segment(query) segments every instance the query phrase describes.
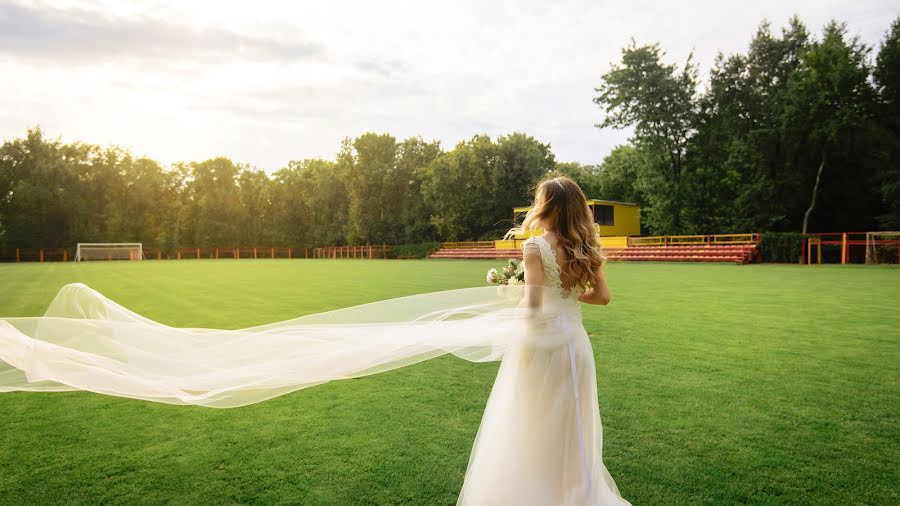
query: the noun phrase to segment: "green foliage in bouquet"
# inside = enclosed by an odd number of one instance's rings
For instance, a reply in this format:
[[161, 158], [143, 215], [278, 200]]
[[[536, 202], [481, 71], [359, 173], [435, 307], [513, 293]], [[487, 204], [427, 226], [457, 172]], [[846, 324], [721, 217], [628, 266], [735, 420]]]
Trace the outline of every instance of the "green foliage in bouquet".
[[487, 283], [500, 285], [511, 284], [524, 284], [524, 263], [516, 259], [509, 259], [507, 265], [498, 271], [496, 268], [489, 269], [486, 276]]

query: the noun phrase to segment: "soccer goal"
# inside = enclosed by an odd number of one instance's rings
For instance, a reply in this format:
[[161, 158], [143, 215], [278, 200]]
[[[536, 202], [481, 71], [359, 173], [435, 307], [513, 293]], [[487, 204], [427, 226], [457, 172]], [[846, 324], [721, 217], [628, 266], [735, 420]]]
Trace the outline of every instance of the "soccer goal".
[[143, 260], [143, 254], [142, 243], [78, 243], [76, 250], [75, 261], [100, 260]]
[[892, 232], [867, 232], [866, 237], [866, 264], [900, 263], [900, 232], [894, 231]]

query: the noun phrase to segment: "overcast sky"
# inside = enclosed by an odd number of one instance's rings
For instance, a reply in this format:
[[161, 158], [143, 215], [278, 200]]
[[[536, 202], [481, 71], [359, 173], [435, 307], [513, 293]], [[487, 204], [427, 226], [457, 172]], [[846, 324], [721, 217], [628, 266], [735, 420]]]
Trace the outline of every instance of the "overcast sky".
[[849, 32], [876, 47], [900, 8], [886, 0], [728, 1], [450, 1], [271, 1], [0, 1], [0, 138], [22, 137], [30, 126], [40, 125], [48, 135], [70, 141], [120, 145], [165, 163], [223, 155], [273, 172], [291, 160], [316, 157], [333, 158], [342, 137], [374, 131], [441, 141], [445, 149], [476, 134], [500, 135], [520, 130], [550, 144], [558, 160], [597, 164], [616, 145], [626, 141], [630, 133], [593, 127], [603, 117], [592, 99], [600, 79], [633, 36], [638, 43], [661, 43], [670, 62], [682, 62], [691, 50], [705, 73], [718, 52], [743, 52], [764, 17], [779, 31], [795, 13], [817, 34], [830, 18], [848, 22]]

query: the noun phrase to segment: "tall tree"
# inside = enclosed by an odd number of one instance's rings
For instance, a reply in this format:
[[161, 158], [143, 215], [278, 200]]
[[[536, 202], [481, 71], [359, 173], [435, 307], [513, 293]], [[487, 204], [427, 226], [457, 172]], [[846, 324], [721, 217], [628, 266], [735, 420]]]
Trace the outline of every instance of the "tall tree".
[[435, 159], [428, 170], [428, 183], [423, 186], [423, 193], [433, 204], [432, 222], [439, 236], [448, 240], [483, 239], [496, 238], [512, 227], [511, 208], [530, 203], [535, 183], [539, 178], [555, 167], [555, 159], [548, 145], [524, 134], [518, 133], [499, 137], [495, 143], [488, 136], [480, 135], [459, 143], [449, 152]]
[[580, 186], [588, 198], [594, 198], [599, 199], [608, 198], [601, 192], [600, 167], [592, 165], [583, 165], [577, 162], [557, 162], [555, 166], [555, 171], [572, 179]]
[[467, 141], [460, 142], [450, 151], [436, 158], [428, 168], [427, 182], [423, 187], [423, 196], [432, 203], [431, 222], [439, 236], [447, 240], [468, 240], [481, 238], [501, 216], [493, 216], [493, 210], [498, 204], [493, 202], [492, 177], [492, 165], [496, 162], [497, 148], [488, 136], [478, 135]]
[[488, 183], [492, 194], [490, 201], [482, 203], [485, 207], [494, 204], [488, 215], [490, 233], [501, 235], [514, 225], [508, 218], [513, 207], [528, 204], [532, 201], [536, 182], [545, 174], [555, 169], [556, 165], [555, 157], [549, 145], [523, 133], [514, 133], [509, 135], [497, 137], [496, 146], [497, 157], [490, 168], [490, 179]]
[[600, 166], [599, 178], [599, 193], [603, 199], [614, 200], [645, 205], [645, 199], [642, 188], [640, 176], [643, 172], [643, 162], [640, 152], [634, 147], [630, 145], [621, 145], [615, 147], [603, 160]]
[[795, 16], [779, 36], [774, 35], [768, 22], [761, 24], [750, 44], [747, 54], [719, 55], [711, 71], [708, 89], [701, 98], [697, 134], [690, 144], [691, 160], [697, 171], [691, 194], [691, 205], [694, 222], [713, 211], [734, 230], [788, 230], [793, 228], [799, 181], [787, 160], [786, 145], [782, 137], [782, 116], [788, 97], [788, 79], [800, 64], [800, 54], [808, 47], [809, 35], [804, 25]]
[[239, 228], [242, 218], [238, 182], [239, 166], [227, 158], [221, 157], [200, 162], [193, 162], [189, 165], [190, 175], [185, 189], [188, 195], [190, 205], [183, 209], [188, 213], [185, 222], [189, 223], [192, 237], [185, 237], [195, 245], [205, 247], [226, 247], [237, 246], [240, 235]]
[[391, 178], [395, 168], [397, 152], [397, 143], [395, 138], [388, 134], [365, 133], [352, 142], [352, 150], [344, 148], [338, 158], [338, 163], [346, 173], [349, 196], [349, 223], [347, 240], [351, 244], [378, 243], [387, 237], [389, 219], [386, 190], [386, 181]]
[[395, 233], [385, 240], [395, 243], [402, 242], [409, 243], [436, 239], [435, 232], [430, 220], [433, 208], [432, 203], [423, 195], [423, 186], [426, 182], [429, 166], [443, 152], [438, 141], [428, 142], [416, 137], [407, 139], [399, 144], [395, 172], [389, 180], [391, 198], [387, 200], [391, 206], [389, 214], [392, 218], [391, 228]]
[[86, 202], [82, 199], [83, 187], [79, 180], [77, 167], [89, 166], [97, 148], [93, 146], [78, 144], [67, 145], [57, 140], [52, 141], [45, 139], [42, 131], [37, 128], [28, 131], [26, 137], [5, 142], [0, 150], [0, 183], [4, 192], [0, 201], [0, 243], [10, 247], [33, 248], [64, 247], [71, 237], [86, 237], [80, 240], [92, 240], [74, 230], [80, 225], [73, 215], [87, 206], [102, 206], [106, 201]]
[[[832, 21], [825, 28], [822, 40], [814, 42], [801, 55], [799, 68], [790, 75], [788, 100], [783, 113], [783, 135], [790, 145], [789, 154], [791, 163], [799, 173], [810, 198], [802, 219], [801, 232], [806, 233], [821, 190], [826, 186], [822, 182], [829, 176], [824, 171], [831, 161], [831, 179], [843, 182], [840, 189], [831, 187], [845, 196], [850, 191], [870, 187], [869, 174], [857, 173], [849, 177], [834, 173], [851, 162], [854, 155], [847, 151], [859, 153], [864, 144], [867, 123], [871, 117], [874, 94], [869, 82], [870, 70], [867, 64], [869, 49], [859, 42], [858, 38], [847, 38], [845, 25]], [[846, 206], [847, 198], [831, 198], [831, 206], [840, 206], [843, 212], [853, 211]]]
[[634, 128], [633, 144], [643, 152], [650, 171], [645, 177], [655, 180], [651, 186], [654, 190], [647, 194], [649, 227], [657, 233], [680, 231], [683, 207], [681, 182], [689, 140], [696, 127], [697, 107], [696, 103], [697, 71], [690, 55], [682, 68], [662, 62], [663, 52], [658, 44], [639, 46], [634, 41], [622, 50], [622, 60], [602, 77], [602, 84], [595, 90], [600, 93], [593, 101], [605, 111], [605, 117], [598, 127]]
[[300, 161], [292, 161], [287, 168], [282, 169], [275, 173], [275, 187], [273, 199], [276, 229], [283, 244], [310, 247], [343, 244], [347, 236], [349, 200], [345, 180], [335, 162], [319, 159], [308, 159]]
[[879, 156], [877, 162], [884, 171], [878, 183], [885, 211], [877, 218], [882, 227], [894, 230], [900, 229], [900, 17], [894, 19], [890, 28], [880, 46], [874, 71], [874, 81], [877, 86], [879, 106], [876, 110], [878, 125]]
[[274, 244], [275, 236], [272, 203], [273, 182], [264, 171], [250, 168], [243, 168], [238, 175], [239, 199], [241, 211], [241, 217], [238, 244], [245, 246], [266, 246]]

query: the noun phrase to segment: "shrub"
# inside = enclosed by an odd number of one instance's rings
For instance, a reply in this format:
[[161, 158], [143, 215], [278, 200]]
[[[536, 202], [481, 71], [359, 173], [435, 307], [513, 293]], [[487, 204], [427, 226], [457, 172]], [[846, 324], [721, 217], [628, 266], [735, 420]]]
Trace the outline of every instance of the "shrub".
[[764, 262], [791, 263], [799, 263], [802, 244], [802, 234], [794, 232], [764, 232], [761, 237], [758, 248]]
[[440, 248], [441, 242], [427, 242], [425, 243], [419, 243], [392, 245], [388, 256], [389, 258], [408, 257], [413, 256], [417, 258], [427, 258], [428, 255]]

